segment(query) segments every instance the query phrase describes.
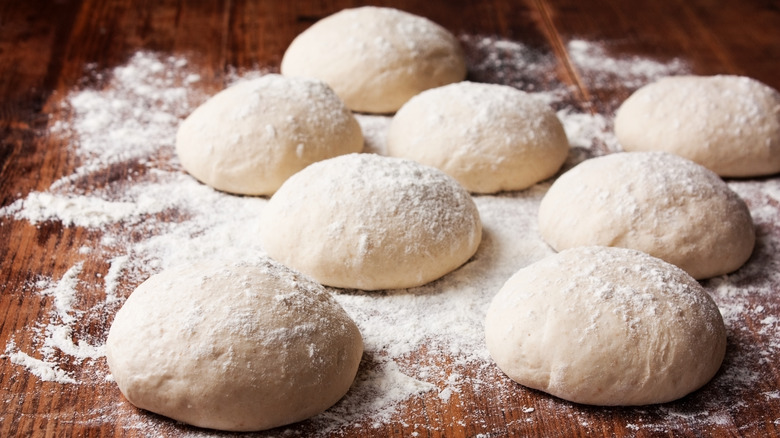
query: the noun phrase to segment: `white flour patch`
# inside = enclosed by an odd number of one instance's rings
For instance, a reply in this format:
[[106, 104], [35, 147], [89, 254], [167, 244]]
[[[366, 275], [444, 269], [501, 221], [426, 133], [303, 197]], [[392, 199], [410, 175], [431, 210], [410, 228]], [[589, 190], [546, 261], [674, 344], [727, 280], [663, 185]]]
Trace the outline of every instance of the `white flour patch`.
[[364, 135], [364, 152], [369, 153], [374, 153], [382, 155], [386, 155], [386, 135], [389, 128], [392, 117], [380, 115], [358, 114], [354, 114], [360, 125]]
[[605, 148], [610, 152], [615, 152], [620, 151], [620, 147], [612, 130], [612, 120], [600, 114], [595, 114], [575, 112], [570, 109], [564, 109], [557, 112], [557, 116], [562, 122], [569, 141], [571, 146], [589, 149], [594, 149]]
[[34, 358], [23, 352], [19, 351], [15, 351], [7, 355], [10, 361], [15, 364], [23, 367], [29, 372], [43, 381], [50, 381], [65, 384], [77, 384], [78, 382], [66, 372], [59, 368], [58, 364]]
[[53, 194], [45, 193], [31, 193], [23, 200], [17, 201], [5, 209], [9, 213], [15, 213], [17, 217], [26, 219], [33, 224], [56, 220], [67, 226], [74, 226], [86, 228], [100, 228], [108, 224], [122, 222], [133, 222], [139, 220], [143, 215], [158, 212], [159, 203], [145, 194], [134, 200], [124, 201], [109, 201], [94, 196]]

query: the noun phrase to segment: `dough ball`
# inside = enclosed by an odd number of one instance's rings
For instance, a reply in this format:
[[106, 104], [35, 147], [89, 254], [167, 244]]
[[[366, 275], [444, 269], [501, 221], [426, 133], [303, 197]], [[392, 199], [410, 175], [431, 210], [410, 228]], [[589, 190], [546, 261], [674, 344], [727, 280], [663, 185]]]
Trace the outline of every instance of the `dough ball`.
[[328, 86], [320, 81], [269, 74], [254, 80], [239, 83], [213, 96], [182, 122], [176, 137], [176, 151], [185, 170], [199, 180], [219, 190], [244, 195], [271, 195], [291, 175], [314, 162], [335, 156], [360, 151], [363, 146], [362, 132], [355, 118]]
[[569, 149], [569, 144], [562, 125], [554, 112], [548, 105], [517, 89], [502, 85], [461, 82], [426, 91], [414, 97], [401, 108], [393, 119], [389, 130], [387, 147], [389, 155], [411, 159], [438, 168], [456, 179], [469, 191], [479, 193], [493, 193], [504, 190], [518, 190], [526, 188], [555, 174], [566, 159]]
[[371, 113], [388, 113], [396, 111], [409, 99], [423, 90], [462, 80], [467, 76], [465, 58], [457, 39], [444, 28], [425, 18], [394, 9], [369, 6], [343, 10], [319, 21], [295, 38], [285, 53], [281, 65], [281, 74], [317, 78], [327, 82], [352, 110]]
[[257, 262], [205, 263], [167, 270], [148, 279], [136, 289], [116, 315], [106, 343], [106, 355], [111, 372], [125, 397], [138, 407], [200, 427], [237, 431], [262, 430], [303, 420], [327, 409], [346, 393], [355, 377], [362, 354], [362, 338], [354, 322], [320, 285], [272, 261], [262, 260]]
[[261, 241], [270, 256], [326, 285], [337, 287], [370, 290], [415, 287], [435, 280], [465, 263], [475, 252], [481, 240], [481, 222], [477, 208], [470, 196], [454, 179], [435, 169], [412, 161], [370, 154], [350, 154], [313, 164], [289, 179], [269, 201], [261, 217]]
[[686, 76], [665, 78], [639, 89], [623, 103], [616, 114], [615, 129], [618, 140], [626, 151], [664, 151], [680, 155], [704, 166], [724, 177], [747, 177], [780, 173], [780, 93], [765, 84], [747, 77], [719, 75], [715, 76]]
[[492, 301], [486, 316], [486, 339], [489, 352], [501, 370], [518, 383], [576, 403], [599, 405], [642, 405], [668, 402], [682, 397], [706, 384], [719, 369], [726, 350], [726, 330], [717, 306], [698, 283], [679, 268], [638, 251], [620, 248], [580, 247], [559, 253], [520, 270], [509, 279]]
[[634, 152], [614, 154], [587, 160], [565, 173], [556, 180], [542, 200], [539, 211], [539, 229], [544, 240], [558, 251], [578, 246], [598, 245], [631, 248], [645, 252], [678, 266], [697, 279], [712, 277], [734, 271], [747, 261], [754, 247], [755, 235], [752, 219], [745, 203], [716, 174], [684, 158], [661, 152]]

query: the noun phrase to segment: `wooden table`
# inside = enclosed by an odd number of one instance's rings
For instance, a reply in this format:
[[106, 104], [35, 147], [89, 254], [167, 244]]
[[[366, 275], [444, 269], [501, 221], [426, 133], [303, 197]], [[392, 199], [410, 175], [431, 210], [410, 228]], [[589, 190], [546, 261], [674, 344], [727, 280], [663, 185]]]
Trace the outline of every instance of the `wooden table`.
[[[49, 135], [54, 110], [70, 90], [96, 84], [83, 81], [86, 65], [93, 71], [105, 71], [123, 64], [140, 49], [186, 57], [201, 73], [200, 87], [211, 93], [225, 86], [233, 69], [276, 71], [289, 41], [315, 21], [340, 9], [364, 3], [344, 1], [192, 1], [29, 0], [0, 2], [0, 206], [6, 207], [36, 191], [46, 191], [55, 180], [72, 173], [78, 164], [62, 141]], [[571, 40], [600, 41], [615, 59], [637, 56], [668, 63], [677, 58], [694, 74], [746, 74], [780, 90], [780, 5], [777, 1], [675, 0], [632, 2], [617, 0], [546, 0], [426, 1], [398, 0], [376, 2], [428, 17], [460, 36], [481, 36], [523, 43], [553, 60], [547, 77], [525, 78], [514, 85], [544, 90], [553, 81], [570, 87], [569, 105], [587, 113], [612, 116], [617, 104], [636, 87], [602, 78], [598, 81], [571, 58]], [[363, 424], [334, 431], [333, 435], [343, 436], [777, 436], [780, 421], [780, 337], [780, 299], [769, 292], [742, 297], [746, 318], [730, 328], [729, 353], [722, 373], [747, 373], [737, 386], [711, 385], [679, 402], [640, 408], [603, 408], [574, 405], [518, 386], [511, 397], [489, 385], [465, 391], [447, 400], [432, 394], [406, 400], [393, 418], [374, 427]], [[199, 431], [135, 409], [123, 400], [114, 383], [70, 385], [40, 379], [6, 357], [0, 360], [0, 436], [185, 436]], [[101, 232], [51, 221], [32, 223], [5, 213], [0, 218], [0, 348], [36, 351], [29, 328], [46, 321], [56, 303], [40, 294], [35, 285], [42, 278], [59, 279], [80, 259], [84, 274], [106, 276], [110, 266], [106, 259], [80, 257], [79, 248], [101, 238]], [[780, 265], [780, 227], [765, 223], [759, 225], [759, 245], [749, 270], [740, 280], [747, 289], [758, 283], [780, 294], [780, 286], [766, 280]], [[78, 334], [103, 342], [112, 317], [82, 322], [75, 325]], [[134, 168], [115, 168], [105, 177], [85, 182], [99, 188], [132, 174]], [[471, 79], [501, 82], [500, 72], [473, 69]], [[780, 200], [769, 199], [764, 205], [756, 198], [747, 200], [752, 209], [780, 209]], [[314, 434], [313, 425], [304, 423], [286, 430], [292, 436]], [[119, 293], [126, 296], [138, 284], [136, 279], [120, 282]], [[95, 304], [100, 298], [86, 294], [80, 298], [85, 306]], [[113, 411], [110, 421], [97, 421], [98, 413]], [[773, 184], [773, 177], [740, 183]], [[720, 279], [702, 283], [711, 290], [717, 289]], [[496, 385], [511, 384], [497, 374]], [[68, 368], [78, 377], [78, 364]], [[139, 416], [147, 426], [136, 428]], [[272, 436], [281, 430], [259, 435]]]

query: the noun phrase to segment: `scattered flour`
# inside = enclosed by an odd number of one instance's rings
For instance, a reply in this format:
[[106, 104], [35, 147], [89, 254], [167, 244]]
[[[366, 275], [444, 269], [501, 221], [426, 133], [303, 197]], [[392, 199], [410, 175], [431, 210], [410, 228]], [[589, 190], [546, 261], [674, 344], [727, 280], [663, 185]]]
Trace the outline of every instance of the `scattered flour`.
[[[139, 51], [124, 65], [107, 72], [89, 72], [98, 87], [76, 90], [64, 98], [49, 130], [78, 158], [78, 167], [44, 191], [31, 193], [0, 210], [0, 217], [39, 225], [50, 223], [100, 232], [100, 237], [78, 249], [71, 267], [59, 278], [39, 278], [29, 283], [27, 293], [51, 301], [51, 313], [13, 335], [2, 356], [44, 382], [101, 385], [108, 391], [117, 391], [102, 357], [102, 346], [114, 313], [136, 285], [152, 274], [169, 267], [208, 258], [243, 258], [262, 254], [257, 226], [267, 199], [232, 196], [212, 190], [183, 173], [172, 149], [179, 121], [206, 97], [205, 87], [184, 58]], [[483, 342], [483, 318], [492, 296], [516, 270], [553, 253], [538, 236], [536, 217], [539, 203], [550, 183], [546, 181], [524, 191], [474, 197], [483, 221], [484, 239], [475, 256], [462, 268], [426, 286], [407, 290], [376, 292], [333, 290], [335, 296], [362, 329], [366, 353], [353, 389], [340, 403], [312, 420], [277, 431], [284, 436], [336, 435], [354, 428], [399, 424], [417, 429], [412, 435], [428, 435], [428, 425], [405, 425], [399, 414], [411, 404], [425, 403], [429, 410], [454, 405], [468, 417], [451, 420], [455, 425], [472, 424], [477, 436], [496, 436], [481, 417], [485, 407], [472, 404], [486, 393], [499, 395], [488, 404], [517, 404], [519, 398], [525, 417], [512, 423], [524, 428], [551, 415], [572, 420], [586, 430], [599, 422], [600, 414], [547, 396], [527, 407], [528, 393], [508, 380], [492, 364]], [[730, 185], [746, 198], [759, 228], [759, 246], [751, 263], [737, 273], [704, 282], [720, 307], [729, 329], [729, 350], [724, 367], [713, 383], [673, 407], [622, 410], [627, 430], [670, 433], [703, 424], [720, 424], [728, 415], [750, 410], [751, 404], [778, 400], [769, 387], [763, 400], [741, 401], [740, 395], [765, 378], [760, 363], [776, 360], [780, 353], [778, 307], [768, 298], [780, 274], [765, 274], [766, 266], [780, 268], [780, 233], [772, 224], [777, 221], [780, 185], [772, 181], [736, 181]], [[615, 108], [618, 102], [585, 102], [586, 110], [574, 100], [575, 89], [556, 78], [557, 59], [550, 52], [534, 49], [517, 42], [482, 36], [461, 36], [469, 60], [471, 80], [509, 84], [533, 93], [555, 107], [573, 146], [573, 161], [619, 150], [611, 130], [611, 115], [590, 108]], [[684, 72], [687, 66], [677, 59], [665, 64], [645, 58], [612, 58], [600, 43], [573, 39], [567, 46], [572, 61], [589, 86], [635, 88], [662, 75]], [[94, 400], [92, 410], [77, 413], [71, 421], [92, 424], [121, 421], [124, 426], [155, 435], [212, 436], [215, 432], [179, 428], [161, 418]], [[358, 115], [368, 151], [383, 154], [389, 117]], [[98, 278], [84, 272], [85, 262], [105, 266]], [[760, 339], [752, 339], [744, 321], [758, 325]], [[232, 81], [264, 73], [258, 70], [230, 76]], [[107, 181], [95, 188], [89, 182]]]
[[133, 201], [110, 201], [94, 196], [96, 195], [54, 194], [45, 192], [29, 194], [26, 198], [19, 200], [7, 207], [6, 212], [17, 212], [17, 217], [26, 219], [32, 223], [38, 223], [50, 220], [56, 220], [67, 226], [75, 226], [87, 228], [99, 228], [109, 223], [132, 222], [139, 220], [143, 215], [156, 212], [156, 208], [161, 207], [157, 201], [144, 193]]
[[573, 111], [569, 108], [565, 108], [558, 111], [557, 114], [563, 125], [572, 148], [581, 148], [600, 154], [620, 151], [621, 149], [615, 136], [612, 129], [612, 120], [601, 114], [582, 113]]
[[106, 303], [112, 303], [118, 300], [117, 289], [121, 281], [121, 276], [122, 272], [129, 260], [129, 256], [125, 255], [114, 257], [110, 262], [111, 265], [104, 279], [105, 285], [105, 293], [106, 297], [105, 299]]
[[637, 88], [661, 77], [684, 73], [688, 73], [688, 66], [681, 59], [674, 59], [668, 62], [659, 62], [651, 59], [634, 56], [623, 58], [614, 57], [609, 55], [604, 44], [578, 39], [573, 39], [567, 43], [567, 52], [575, 67], [581, 71], [581, 75], [585, 77], [587, 85], [594, 88], [614, 88], [616, 83], [628, 88]]
[[66, 372], [59, 368], [58, 364], [34, 358], [23, 352], [19, 351], [15, 351], [7, 355], [10, 361], [27, 369], [32, 374], [44, 381], [51, 381], [66, 384], [77, 384], [78, 382]]
[[106, 79], [103, 72], [96, 72], [95, 79], [106, 82], [101, 89], [85, 89], [70, 94], [65, 101], [64, 112], [70, 112], [70, 118], [63, 117], [56, 119], [51, 128], [52, 133], [71, 136], [75, 151], [83, 161], [82, 167], [76, 170], [72, 176], [64, 178], [52, 187], [66, 184], [79, 176], [99, 172], [112, 164], [125, 162], [135, 159], [142, 162], [158, 154], [160, 149], [173, 146], [176, 131], [181, 118], [191, 111], [193, 104], [204, 99], [193, 85], [200, 81], [200, 76], [187, 70], [187, 60], [180, 57], [153, 56], [145, 52], [138, 52], [125, 65], [114, 68]]
[[63, 323], [72, 323], [75, 319], [74, 313], [78, 313], [73, 307], [77, 298], [77, 287], [79, 282], [78, 277], [82, 270], [83, 266], [83, 262], [79, 262], [72, 266], [54, 286], [45, 289], [41, 291], [42, 295], [54, 297], [54, 305], [56, 310], [56, 314]]
[[79, 340], [77, 344], [73, 342], [73, 330], [71, 326], [54, 324], [51, 324], [45, 327], [46, 336], [44, 341], [44, 345], [41, 349], [45, 356], [50, 357], [54, 356], [56, 349], [80, 362], [84, 359], [96, 359], [104, 356], [103, 345], [95, 346], [91, 345], [83, 340]]
[[498, 83], [513, 86], [528, 92], [535, 92], [541, 98], [549, 102], [557, 101], [569, 97], [569, 89], [560, 82], [556, 75], [556, 69], [558, 62], [551, 52], [532, 48], [519, 42], [509, 40], [477, 35], [464, 35], [460, 37], [463, 43], [468, 61], [468, 80], [480, 82]]

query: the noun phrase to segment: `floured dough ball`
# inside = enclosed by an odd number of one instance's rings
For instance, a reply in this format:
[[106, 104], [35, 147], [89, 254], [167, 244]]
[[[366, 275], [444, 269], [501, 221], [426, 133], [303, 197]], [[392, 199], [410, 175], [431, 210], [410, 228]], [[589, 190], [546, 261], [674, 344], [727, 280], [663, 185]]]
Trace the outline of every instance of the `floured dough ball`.
[[138, 407], [200, 427], [237, 431], [263, 430], [303, 420], [327, 409], [346, 393], [355, 377], [362, 354], [362, 338], [354, 322], [320, 285], [270, 260], [256, 262], [204, 263], [163, 271], [141, 284], [117, 313], [106, 342], [106, 355], [111, 372], [125, 397]]
[[562, 125], [554, 112], [548, 105], [517, 89], [502, 85], [461, 82], [425, 91], [414, 97], [399, 110], [393, 119], [388, 133], [387, 148], [389, 155], [411, 159], [439, 168], [456, 179], [469, 191], [479, 193], [493, 193], [504, 190], [518, 190], [526, 188], [555, 174], [566, 159], [569, 149], [569, 144]]
[[602, 245], [637, 249], [676, 265], [698, 279], [711, 277], [731, 272], [743, 265], [751, 255], [755, 241], [753, 222], [746, 204], [717, 175], [703, 167], [678, 156], [660, 152], [634, 152], [613, 154], [584, 161], [558, 178], [541, 201], [539, 212], [539, 229], [544, 240], [558, 251], [578, 246]]
[[668, 402], [680, 398], [701, 387], [713, 377], [721, 365], [726, 350], [726, 330], [717, 306], [698, 283], [679, 268], [643, 253], [622, 248], [580, 247], [551, 256], [521, 270], [511, 277], [494, 298], [487, 313], [485, 330], [488, 350], [500, 369], [518, 383], [573, 402], [597, 405], [642, 405]]
[[747, 77], [720, 75], [716, 76], [685, 76], [665, 78], [639, 89], [623, 103], [616, 114], [615, 123], [616, 136], [626, 151], [664, 151], [680, 155], [707, 167], [721, 176], [740, 177], [766, 175], [780, 172], [780, 93], [765, 84]]
[[281, 74], [317, 78], [327, 82], [352, 110], [373, 113], [388, 113], [396, 111], [409, 99], [423, 90], [462, 80], [466, 77], [466, 65], [464, 55], [456, 38], [444, 28], [425, 18], [394, 9], [367, 6], [353, 9], [346, 9], [321, 20], [295, 38], [285, 53], [281, 65]]
[[481, 223], [478, 211], [468, 192], [453, 179], [438, 170], [412, 161], [370, 154], [350, 154], [313, 164], [289, 179], [269, 201], [261, 217], [261, 241], [270, 256], [326, 285], [337, 287], [370, 290], [415, 287], [435, 280], [462, 265], [474, 254], [481, 240]]
[[185, 170], [199, 180], [219, 190], [232, 193], [250, 195], [271, 195], [292, 174], [317, 161], [362, 150], [363, 139], [360, 127], [352, 114], [328, 86], [320, 81], [269, 74], [256, 79], [239, 83], [217, 94], [200, 106], [180, 124], [176, 140], [176, 151]]

